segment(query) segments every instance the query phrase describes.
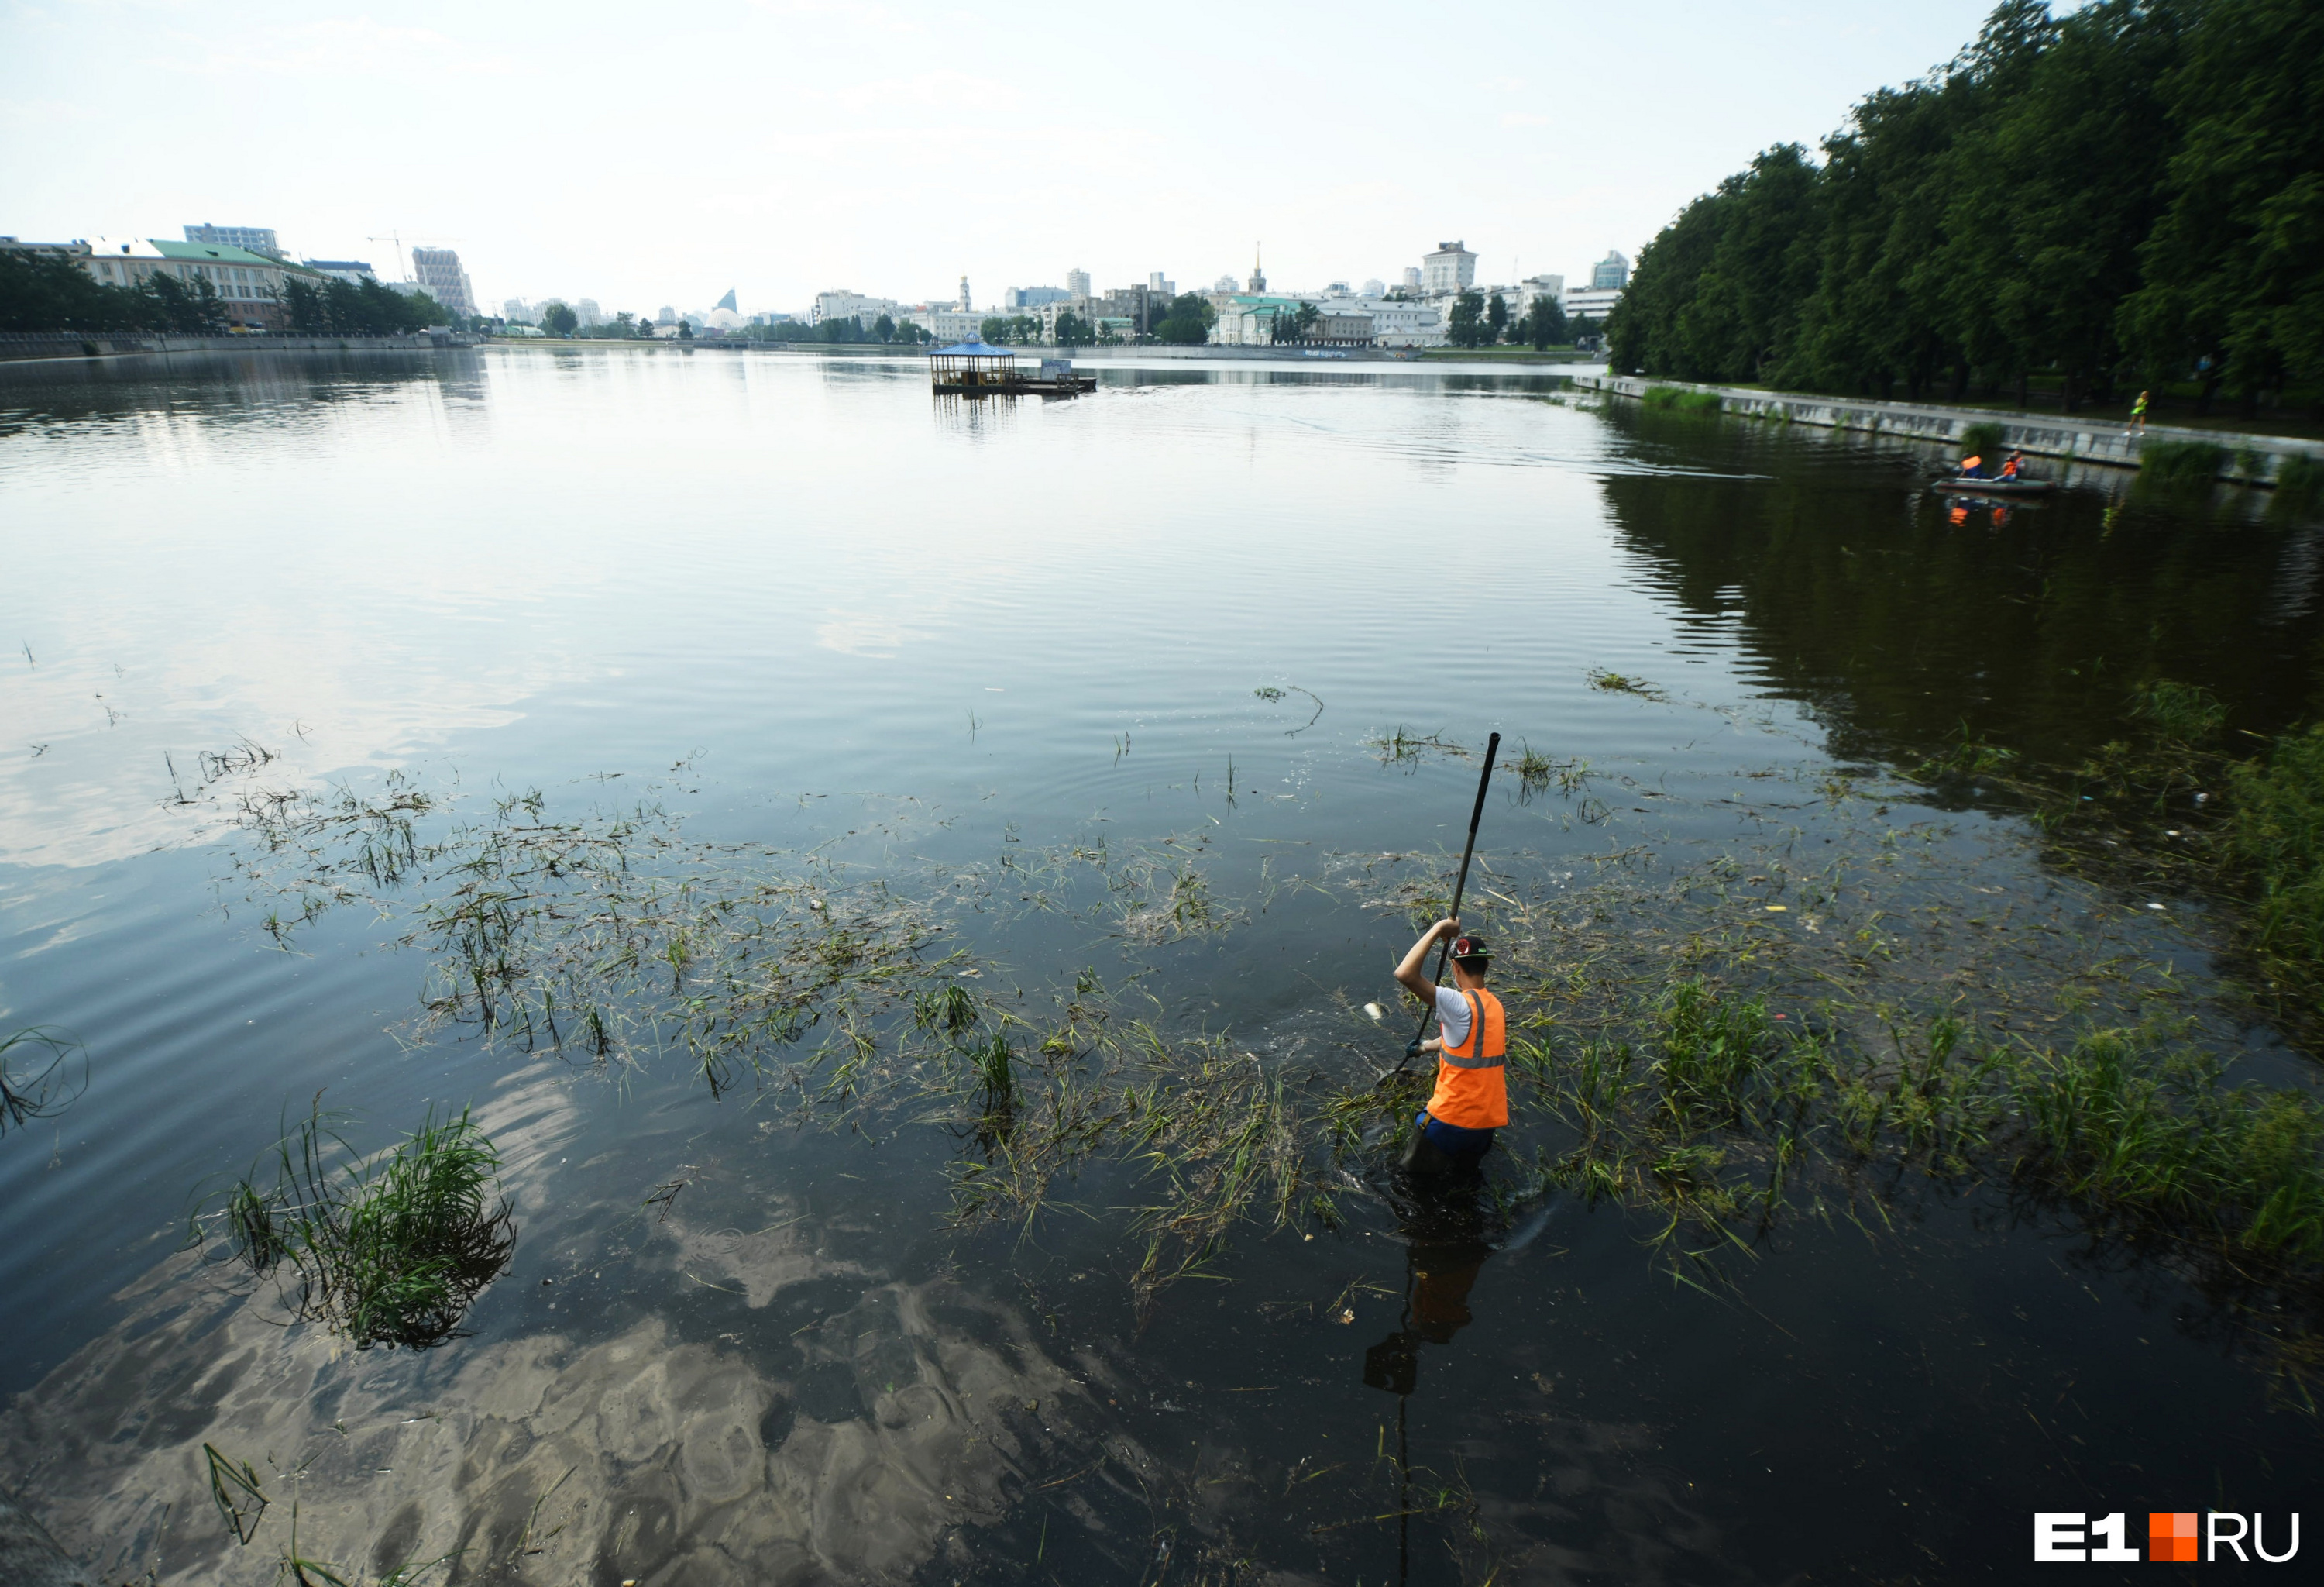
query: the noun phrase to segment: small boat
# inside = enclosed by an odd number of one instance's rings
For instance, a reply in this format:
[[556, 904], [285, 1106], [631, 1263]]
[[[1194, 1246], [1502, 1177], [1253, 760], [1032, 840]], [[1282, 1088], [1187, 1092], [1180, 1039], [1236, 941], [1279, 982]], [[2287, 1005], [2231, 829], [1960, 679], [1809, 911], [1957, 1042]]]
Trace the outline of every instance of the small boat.
[[1938, 479], [1932, 487], [1940, 492], [1988, 496], [2047, 494], [2057, 487], [2054, 480], [2029, 478], [1974, 478], [1956, 476]]

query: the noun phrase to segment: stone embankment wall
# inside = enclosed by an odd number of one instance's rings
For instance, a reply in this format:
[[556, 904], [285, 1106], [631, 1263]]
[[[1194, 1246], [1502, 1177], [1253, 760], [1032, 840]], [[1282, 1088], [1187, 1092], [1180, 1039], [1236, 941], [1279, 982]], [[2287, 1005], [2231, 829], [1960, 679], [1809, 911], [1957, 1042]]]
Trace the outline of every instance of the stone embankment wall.
[[2141, 447], [2151, 441], [2197, 441], [2222, 447], [2229, 456], [2220, 477], [2259, 484], [2273, 484], [2285, 459], [2301, 456], [2324, 463], [2324, 441], [2181, 427], [2150, 426], [2142, 437], [2130, 434], [2121, 424], [2065, 416], [2045, 416], [1787, 393], [1608, 374], [1575, 374], [1575, 385], [1631, 398], [1640, 398], [1651, 385], [1718, 393], [1723, 411], [1941, 444], [1955, 443], [1970, 424], [1999, 423], [2004, 430], [2004, 445], [2030, 454], [2137, 468]]
[[462, 334], [419, 334], [403, 336], [355, 337], [280, 335], [195, 337], [152, 333], [0, 333], [0, 361], [63, 358], [83, 358], [208, 351], [250, 352], [306, 350], [404, 351], [475, 346], [478, 338]]

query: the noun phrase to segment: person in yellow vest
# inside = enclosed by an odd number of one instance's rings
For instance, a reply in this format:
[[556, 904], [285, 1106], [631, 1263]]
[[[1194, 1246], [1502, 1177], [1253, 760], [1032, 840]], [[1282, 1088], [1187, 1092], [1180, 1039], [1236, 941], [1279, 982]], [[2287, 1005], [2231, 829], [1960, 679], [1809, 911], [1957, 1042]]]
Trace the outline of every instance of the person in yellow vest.
[[[1423, 1052], [1435, 1052], [1439, 1059], [1433, 1095], [1415, 1121], [1417, 1127], [1404, 1160], [1406, 1169], [1422, 1177], [1473, 1174], [1492, 1144], [1495, 1131], [1508, 1121], [1505, 1082], [1506, 1019], [1501, 1002], [1485, 985], [1491, 961], [1483, 937], [1462, 932], [1457, 918], [1440, 919], [1415, 943], [1395, 972], [1399, 983], [1416, 996], [1434, 1002], [1440, 1035], [1422, 1044]], [[1446, 937], [1452, 937], [1451, 958], [1456, 984], [1439, 987], [1423, 968], [1428, 950]]]

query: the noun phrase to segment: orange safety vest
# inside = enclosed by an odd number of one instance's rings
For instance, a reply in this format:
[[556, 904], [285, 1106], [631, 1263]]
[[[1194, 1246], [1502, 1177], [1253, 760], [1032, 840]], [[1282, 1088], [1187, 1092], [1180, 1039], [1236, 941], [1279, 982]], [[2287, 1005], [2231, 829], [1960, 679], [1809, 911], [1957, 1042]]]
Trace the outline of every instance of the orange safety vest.
[[1454, 1128], [1477, 1130], [1496, 1129], [1508, 1123], [1505, 1081], [1506, 1025], [1503, 1006], [1489, 990], [1461, 993], [1471, 1004], [1471, 1019], [1468, 1036], [1457, 1046], [1448, 1043], [1442, 1049], [1435, 1086], [1426, 1110], [1430, 1116]]

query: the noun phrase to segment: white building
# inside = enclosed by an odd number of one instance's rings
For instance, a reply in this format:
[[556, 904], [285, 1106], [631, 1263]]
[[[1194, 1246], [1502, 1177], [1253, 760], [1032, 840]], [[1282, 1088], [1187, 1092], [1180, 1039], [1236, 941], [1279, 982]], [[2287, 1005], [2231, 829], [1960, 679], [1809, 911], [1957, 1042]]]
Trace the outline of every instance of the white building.
[[1471, 289], [1474, 283], [1477, 255], [1466, 249], [1462, 241], [1440, 242], [1438, 248], [1425, 257], [1422, 272], [1422, 289], [1429, 296], [1451, 296]]
[[1623, 294], [1621, 289], [1577, 289], [1567, 292], [1564, 301], [1565, 309], [1570, 319], [1591, 319], [1602, 322]]
[[1385, 298], [1387, 291], [1386, 285], [1380, 279], [1373, 278], [1366, 281], [1360, 294], [1363, 298], [1369, 300]]
[[1425, 302], [1365, 296], [1325, 301], [1318, 306], [1327, 314], [1361, 313], [1370, 318], [1370, 340], [1374, 346], [1399, 347], [1427, 347], [1446, 345], [1445, 323], [1438, 306]]
[[1423, 289], [1423, 273], [1418, 267], [1405, 267], [1401, 273], [1401, 288], [1408, 294], [1419, 294]]
[[947, 308], [934, 307], [890, 316], [915, 325], [927, 331], [939, 346], [950, 346], [979, 338], [983, 316], [954, 305]]
[[584, 298], [577, 300], [574, 306], [579, 326], [584, 328], [593, 328], [604, 325], [606, 321], [599, 305], [595, 300]]
[[279, 258], [282, 257], [274, 228], [249, 226], [221, 226], [206, 223], [202, 225], [189, 225], [183, 227], [184, 238], [187, 243], [228, 246]]
[[838, 318], [853, 318], [865, 329], [870, 329], [883, 314], [894, 321], [907, 317], [903, 306], [895, 300], [872, 297], [844, 289], [818, 293], [810, 310], [810, 323], [817, 325]]
[[502, 316], [511, 325], [534, 323], [537, 318], [537, 311], [521, 299], [512, 298], [503, 301]]
[[1091, 277], [1088, 272], [1077, 268], [1067, 271], [1065, 278], [1065, 290], [1068, 295], [1085, 299], [1091, 295]]
[[1534, 301], [1545, 297], [1563, 304], [1565, 298], [1565, 282], [1562, 275], [1545, 273], [1527, 278], [1520, 283], [1511, 295], [1511, 309], [1519, 315], [1528, 310]]
[[1149, 291], [1167, 300], [1176, 296], [1175, 283], [1167, 279], [1162, 272], [1149, 272], [1148, 284]]
[[414, 277], [420, 286], [454, 316], [464, 319], [478, 312], [468, 276], [461, 267], [456, 250], [415, 246], [410, 251]]

